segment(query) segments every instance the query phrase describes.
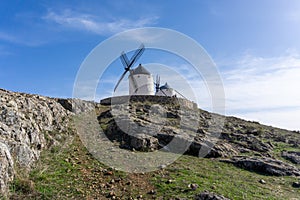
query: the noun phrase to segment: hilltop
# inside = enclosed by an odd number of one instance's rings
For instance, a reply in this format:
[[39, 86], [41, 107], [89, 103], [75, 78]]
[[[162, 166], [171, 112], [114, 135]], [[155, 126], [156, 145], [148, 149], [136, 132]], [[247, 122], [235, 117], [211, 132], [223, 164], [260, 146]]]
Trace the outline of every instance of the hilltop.
[[[178, 99], [170, 97], [162, 97], [158, 100], [133, 98], [126, 104], [95, 103], [76, 100], [76, 104], [69, 99], [50, 98], [37, 95], [18, 93], [0, 89], [0, 190], [3, 198], [18, 199], [170, 199], [207, 199], [211, 198], [224, 199], [299, 199], [300, 193], [300, 133], [263, 125], [257, 122], [248, 121], [234, 117], [227, 117], [205, 111], [183, 103]], [[137, 154], [141, 152], [156, 152], [160, 150], [167, 154], [173, 155], [185, 150], [185, 154], [169, 165], [159, 166], [156, 171], [141, 173], [126, 173], [106, 165], [96, 159], [94, 154], [86, 149], [84, 139], [78, 133], [78, 118], [88, 125], [93, 119], [114, 146], [109, 151], [114, 152], [125, 150]], [[79, 118], [85, 111], [94, 113], [96, 119]], [[172, 141], [177, 141], [176, 146], [167, 146]], [[125, 121], [126, 129], [119, 123]], [[180, 144], [190, 144], [181, 148]]]

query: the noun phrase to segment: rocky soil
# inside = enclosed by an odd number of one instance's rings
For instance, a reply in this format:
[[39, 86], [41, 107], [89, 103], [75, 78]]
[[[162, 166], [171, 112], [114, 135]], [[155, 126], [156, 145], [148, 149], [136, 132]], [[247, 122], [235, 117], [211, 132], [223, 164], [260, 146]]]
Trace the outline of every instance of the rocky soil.
[[[98, 123], [107, 137], [121, 148], [130, 150], [147, 152], [158, 151], [177, 153], [184, 153], [190, 155], [228, 163], [242, 169], [261, 174], [275, 176], [292, 176], [300, 177], [300, 133], [295, 131], [289, 131], [259, 124], [258, 122], [252, 122], [232, 117], [226, 117], [200, 110], [196, 110], [180, 106], [180, 104], [164, 105], [148, 102], [135, 102], [129, 105], [121, 104], [112, 106], [96, 104], [75, 100], [76, 104], [70, 100], [51, 98], [21, 93], [12, 92], [0, 89], [0, 191], [3, 196], [9, 196], [9, 185], [21, 172], [26, 174], [35, 168], [35, 163], [39, 160], [41, 153], [57, 145], [61, 145], [65, 140], [73, 136], [75, 132], [72, 123], [73, 117], [78, 113], [95, 108]], [[196, 199], [227, 199], [224, 197], [207, 192], [195, 196]], [[294, 182], [292, 187], [296, 188], [298, 182]]]

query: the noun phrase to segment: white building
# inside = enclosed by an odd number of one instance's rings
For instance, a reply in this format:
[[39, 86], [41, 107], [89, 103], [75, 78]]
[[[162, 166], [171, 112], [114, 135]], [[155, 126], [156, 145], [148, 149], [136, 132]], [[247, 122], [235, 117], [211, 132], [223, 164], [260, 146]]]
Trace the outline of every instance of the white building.
[[153, 78], [151, 74], [151, 73], [140, 64], [139, 65], [137, 68], [130, 70], [129, 81], [129, 95], [154, 95]]
[[174, 89], [169, 86], [168, 83], [165, 83], [165, 85], [161, 86], [158, 91], [157, 93], [156, 91], [156, 95], [161, 96], [174, 96], [176, 94]]

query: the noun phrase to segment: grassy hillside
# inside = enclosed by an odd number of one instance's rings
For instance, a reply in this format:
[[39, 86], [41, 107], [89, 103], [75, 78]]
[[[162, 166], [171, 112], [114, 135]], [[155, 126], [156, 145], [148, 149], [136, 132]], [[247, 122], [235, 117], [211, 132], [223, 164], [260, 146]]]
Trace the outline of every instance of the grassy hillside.
[[[78, 136], [75, 135], [71, 140], [67, 140], [63, 146], [58, 147], [54, 147], [49, 151], [43, 153], [34, 170], [27, 177], [20, 173], [11, 186], [12, 195], [11, 199], [116, 199], [174, 199], [178, 197], [193, 199], [194, 195], [206, 190], [216, 193], [232, 199], [299, 199], [300, 194], [300, 190], [291, 187], [292, 183], [298, 180], [296, 177], [278, 177], [262, 175], [234, 167], [230, 164], [219, 162], [215, 159], [198, 158], [192, 156], [184, 155], [174, 163], [164, 169], [149, 173], [141, 174], [130, 174], [114, 170], [102, 164], [91, 156], [81, 143]], [[198, 186], [194, 191], [188, 184], [197, 184]], [[265, 180], [265, 184], [260, 183], [260, 180]]]
[[[58, 145], [53, 145], [47, 150], [42, 151], [42, 155], [28, 175], [21, 168], [17, 170], [14, 181], [10, 185], [11, 199], [171, 199], [194, 199], [195, 195], [205, 191], [209, 191], [231, 199], [294, 199], [300, 199], [300, 189], [292, 185], [300, 181], [300, 177], [290, 176], [271, 175], [264, 172], [264, 165], [252, 169], [248, 167], [240, 167], [231, 161], [240, 157], [247, 158], [264, 159], [278, 162], [280, 165], [270, 166], [275, 168], [275, 172], [281, 172], [280, 163], [286, 165], [297, 172], [300, 166], [296, 161], [284, 156], [284, 152], [300, 152], [300, 141], [299, 132], [289, 131], [262, 125], [256, 122], [251, 122], [232, 117], [226, 117], [219, 140], [210, 153], [206, 158], [198, 158], [195, 153], [199, 145], [203, 145], [203, 138], [210, 134], [211, 129], [207, 128], [211, 118], [222, 117], [202, 110], [188, 110], [181, 113], [177, 111], [178, 105], [167, 105], [164, 125], [157, 121], [153, 124], [151, 120], [157, 119], [157, 113], [153, 119], [150, 115], [153, 107], [152, 102], [136, 102], [130, 106], [130, 119], [144, 126], [159, 127], [161, 131], [156, 135], [151, 135], [155, 142], [150, 148], [146, 147], [139, 150], [144, 151], [155, 151], [163, 144], [167, 143], [170, 135], [180, 134], [180, 128], [186, 133], [192, 133], [195, 129], [198, 134], [187, 153], [170, 165], [149, 173], [127, 173], [113, 169], [103, 164], [92, 156], [84, 146], [75, 131], [67, 137], [62, 137]], [[97, 116], [96, 125], [101, 127], [115, 145], [132, 150], [133, 155], [139, 149], [131, 147], [132, 137], [126, 136], [116, 125], [109, 106], [97, 105]], [[184, 117], [188, 117], [187, 123], [180, 127], [178, 122]], [[193, 120], [197, 122], [197, 127], [190, 127], [189, 123]], [[58, 136], [65, 133], [52, 132], [47, 135]], [[118, 107], [118, 113], [123, 108]], [[86, 119], [87, 125], [90, 119]], [[74, 130], [69, 126], [68, 130]], [[169, 151], [168, 155], [173, 154]]]

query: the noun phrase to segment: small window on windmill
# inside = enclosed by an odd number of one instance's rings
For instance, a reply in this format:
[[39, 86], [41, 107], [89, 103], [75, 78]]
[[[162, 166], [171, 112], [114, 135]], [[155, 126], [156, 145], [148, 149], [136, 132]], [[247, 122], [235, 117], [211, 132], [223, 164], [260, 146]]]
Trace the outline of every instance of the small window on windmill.
[[140, 75], [138, 75], [138, 78], [140, 78]]

